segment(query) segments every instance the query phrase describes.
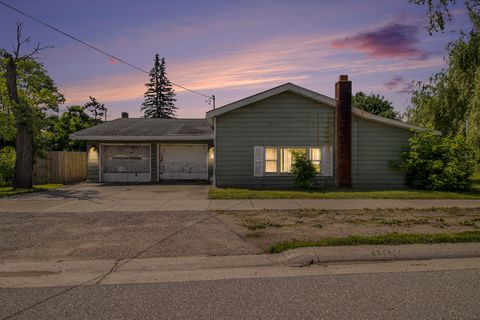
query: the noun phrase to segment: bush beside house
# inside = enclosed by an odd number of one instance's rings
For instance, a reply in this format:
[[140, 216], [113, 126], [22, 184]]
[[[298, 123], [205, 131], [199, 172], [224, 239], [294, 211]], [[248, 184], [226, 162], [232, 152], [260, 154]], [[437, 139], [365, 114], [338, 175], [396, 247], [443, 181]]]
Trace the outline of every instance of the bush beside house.
[[409, 141], [409, 146], [407, 150], [402, 153], [402, 163], [393, 165], [399, 167], [407, 172], [406, 179], [407, 186], [417, 189], [421, 189], [441, 191], [463, 191], [470, 190], [472, 186], [472, 178], [476, 168], [477, 162], [475, 156], [475, 150], [466, 142], [465, 138], [458, 136], [454, 138], [444, 137], [438, 136], [431, 132], [421, 132], [414, 135]]

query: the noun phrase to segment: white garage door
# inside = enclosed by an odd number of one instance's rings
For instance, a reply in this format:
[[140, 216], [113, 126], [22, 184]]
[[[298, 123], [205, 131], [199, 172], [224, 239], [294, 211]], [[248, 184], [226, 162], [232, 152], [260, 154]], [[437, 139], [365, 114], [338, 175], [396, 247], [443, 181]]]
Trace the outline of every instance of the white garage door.
[[159, 145], [159, 180], [208, 180], [208, 168], [207, 163], [208, 149], [208, 145], [190, 144], [175, 144], [170, 145]]
[[148, 144], [127, 144], [123, 145], [109, 144], [102, 144], [101, 148], [102, 158], [102, 164], [101, 168], [102, 182], [149, 182], [151, 178], [150, 145]]

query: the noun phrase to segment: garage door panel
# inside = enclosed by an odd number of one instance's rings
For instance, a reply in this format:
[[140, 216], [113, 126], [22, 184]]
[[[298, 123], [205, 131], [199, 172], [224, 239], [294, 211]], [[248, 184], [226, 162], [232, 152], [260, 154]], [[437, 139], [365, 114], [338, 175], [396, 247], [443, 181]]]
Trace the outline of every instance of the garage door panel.
[[160, 149], [159, 159], [160, 179], [165, 180], [208, 180], [208, 167], [207, 163], [208, 147], [207, 145], [161, 145], [159, 151]]
[[106, 145], [102, 145], [102, 181], [107, 182], [147, 182], [151, 180], [150, 155], [150, 145], [136, 145], [132, 144], [120, 145]]

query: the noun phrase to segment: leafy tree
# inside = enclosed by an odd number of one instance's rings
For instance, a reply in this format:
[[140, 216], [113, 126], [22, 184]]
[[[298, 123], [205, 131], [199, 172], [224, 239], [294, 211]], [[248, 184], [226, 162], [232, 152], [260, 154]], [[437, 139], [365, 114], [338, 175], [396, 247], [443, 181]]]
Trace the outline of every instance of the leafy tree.
[[49, 129], [45, 131], [48, 141], [48, 148], [53, 151], [85, 151], [86, 145], [84, 141], [72, 140], [69, 137], [70, 134], [77, 131], [88, 128], [97, 124], [98, 120], [86, 113], [86, 108], [83, 106], [71, 106], [59, 117], [51, 117]]
[[87, 111], [91, 114], [94, 120], [95, 124], [97, 124], [102, 123], [105, 116], [106, 116], [107, 110], [107, 109], [103, 103], [99, 103], [94, 97], [90, 96], [90, 98], [89, 96], [90, 102], [86, 103], [84, 106]]
[[0, 85], [0, 96], [8, 98], [2, 98], [3, 107], [13, 114], [16, 132], [15, 140], [16, 148], [15, 178], [12, 185], [16, 188], [28, 188], [32, 186], [32, 182], [34, 155], [37, 148], [35, 143], [42, 127], [46, 111], [51, 110], [58, 110], [58, 105], [65, 100], [59, 92], [53, 81], [48, 75], [42, 64], [35, 61], [32, 57], [46, 47], [40, 47], [39, 43], [30, 54], [20, 54], [22, 45], [30, 42], [30, 38], [22, 39], [22, 25], [17, 23], [17, 43], [12, 53], [1, 49], [0, 72], [5, 80]]
[[294, 152], [294, 162], [292, 165], [292, 172], [295, 177], [294, 183], [297, 188], [309, 190], [313, 188], [314, 184], [314, 180], [317, 173], [315, 167], [311, 161], [307, 157], [306, 153], [302, 152]]
[[15, 148], [10, 146], [6, 146], [0, 150], [0, 185], [6, 185], [10, 184], [13, 179], [14, 175], [15, 159]]
[[[452, 16], [448, 6], [456, 4], [457, 0], [439, 0], [435, 1], [431, 0], [409, 0], [410, 3], [422, 6], [426, 6], [427, 8], [426, 17], [427, 15], [427, 24], [426, 28], [430, 35], [436, 32], [445, 30], [446, 21], [452, 20]], [[480, 0], [463, 0], [464, 5], [468, 13], [470, 19], [475, 25], [475, 21], [478, 21], [480, 14]]]
[[367, 95], [362, 92], [357, 92], [353, 97], [353, 105], [358, 108], [366, 111], [373, 114], [392, 119], [399, 120], [400, 118], [400, 114], [394, 110], [393, 104], [382, 96], [373, 94]]
[[145, 84], [148, 89], [144, 95], [145, 99], [140, 110], [144, 112], [144, 118], [174, 118], [177, 108], [175, 105], [175, 92], [171, 83], [166, 76], [165, 65], [165, 58], [160, 59], [158, 54], [156, 54], [154, 60], [154, 66], [150, 72], [150, 81]]
[[421, 189], [450, 191], [461, 190], [469, 190], [472, 185], [472, 177], [475, 167], [475, 157], [473, 148], [465, 142], [465, 138], [461, 136], [451, 138], [439, 136], [427, 131], [427, 132], [416, 133], [409, 141], [409, 146], [407, 150], [402, 153], [402, 162], [399, 164], [392, 163], [392, 166], [398, 167], [406, 172], [407, 185], [414, 188]]
[[[466, 142], [473, 144], [478, 150], [480, 146], [480, 37], [479, 33], [480, 25], [478, 10], [480, 6], [480, 1], [464, 1], [470, 16], [473, 28], [467, 33], [461, 32], [461, 38], [447, 45], [448, 55], [445, 60], [449, 67], [431, 76], [427, 82], [418, 82], [412, 96], [412, 105], [407, 112], [408, 122], [429, 128], [434, 128], [442, 131], [445, 135], [453, 137], [459, 135], [466, 137]], [[429, 21], [431, 25], [430, 31], [444, 30], [444, 20], [441, 20], [452, 1], [442, 1], [435, 8]]]

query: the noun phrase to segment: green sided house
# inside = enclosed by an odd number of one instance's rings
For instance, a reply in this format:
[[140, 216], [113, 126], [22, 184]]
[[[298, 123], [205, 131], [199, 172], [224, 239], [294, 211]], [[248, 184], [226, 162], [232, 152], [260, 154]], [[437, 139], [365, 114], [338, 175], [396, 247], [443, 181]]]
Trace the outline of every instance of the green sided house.
[[351, 106], [352, 89], [347, 76], [341, 76], [336, 85], [336, 100], [290, 83], [285, 84], [207, 112], [206, 119], [133, 119], [123, 112], [121, 118], [73, 133], [71, 139], [87, 140], [87, 164], [88, 180], [92, 182], [153, 182], [191, 180], [211, 181], [217, 187], [293, 187], [293, 177], [290, 173], [295, 151], [305, 152], [317, 169], [316, 181], [319, 187], [388, 188], [399, 188], [404, 186], [405, 177], [404, 173], [391, 169], [388, 163], [400, 159], [400, 153], [414, 132], [423, 129], [398, 121], [376, 116]]

